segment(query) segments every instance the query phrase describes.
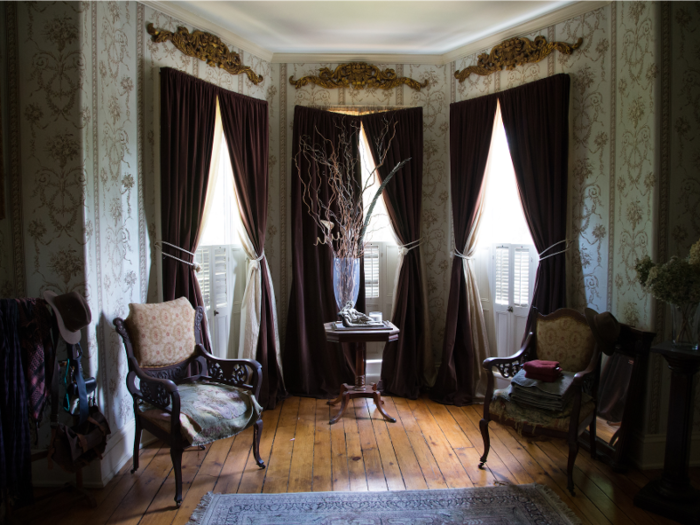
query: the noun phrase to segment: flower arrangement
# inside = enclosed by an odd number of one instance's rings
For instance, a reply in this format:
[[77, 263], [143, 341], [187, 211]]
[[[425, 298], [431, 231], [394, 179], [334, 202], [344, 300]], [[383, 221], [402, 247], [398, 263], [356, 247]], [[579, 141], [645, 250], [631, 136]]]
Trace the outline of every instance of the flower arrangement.
[[650, 292], [655, 299], [674, 304], [690, 304], [700, 302], [700, 240], [691, 247], [689, 256], [685, 258], [673, 257], [666, 263], [662, 264], [652, 262], [649, 256], [637, 262], [635, 268], [640, 282], [646, 291]]
[[637, 262], [635, 267], [638, 278], [644, 289], [652, 294], [654, 298], [668, 303], [672, 306], [673, 322], [673, 338], [674, 342], [697, 345], [698, 341], [697, 327], [693, 326], [696, 321], [698, 304], [700, 303], [700, 240], [691, 246], [689, 257], [683, 258], [675, 256], [665, 263], [655, 263], [647, 256]]

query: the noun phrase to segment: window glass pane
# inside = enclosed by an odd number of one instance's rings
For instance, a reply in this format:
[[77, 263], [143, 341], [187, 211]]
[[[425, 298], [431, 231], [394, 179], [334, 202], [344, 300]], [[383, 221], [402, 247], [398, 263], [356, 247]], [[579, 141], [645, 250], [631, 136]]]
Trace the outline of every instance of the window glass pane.
[[[383, 196], [380, 196], [374, 208], [371, 219], [365, 238], [365, 242], [388, 242], [395, 245], [395, 241], [391, 224], [384, 201]], [[363, 129], [361, 133], [360, 148], [360, 160], [362, 167], [362, 178], [363, 182], [370, 180], [370, 187], [363, 194], [363, 206], [364, 216], [366, 217], [373, 198], [380, 186], [379, 177], [373, 171], [375, 167], [374, 161], [368, 146], [366, 136]]]
[[499, 105], [496, 116], [493, 135], [485, 175], [485, 198], [482, 223], [479, 232], [479, 243], [486, 245], [495, 244], [519, 244], [532, 245], [533, 243], [521, 206], [515, 175], [504, 129]]

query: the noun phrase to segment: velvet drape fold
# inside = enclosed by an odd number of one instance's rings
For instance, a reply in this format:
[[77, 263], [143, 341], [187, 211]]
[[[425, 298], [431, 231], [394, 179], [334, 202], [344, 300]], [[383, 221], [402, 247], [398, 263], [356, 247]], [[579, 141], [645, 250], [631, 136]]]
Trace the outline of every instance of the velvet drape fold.
[[[191, 252], [195, 251], [199, 240], [206, 197], [214, 136], [218, 87], [171, 68], [161, 68], [161, 200], [162, 240]], [[204, 306], [201, 292], [193, 267], [165, 256], [162, 262], [163, 286], [163, 299], [167, 301], [186, 296], [194, 307]], [[163, 244], [162, 251], [185, 260], [193, 260], [192, 256]], [[208, 336], [204, 342], [210, 348]]]
[[[494, 121], [498, 99], [498, 95], [491, 95], [450, 105], [450, 144], [451, 196], [454, 230], [454, 244], [460, 255], [464, 250], [477, 218], [480, 202], [483, 198], [483, 181], [490, 148]], [[473, 403], [476, 385], [474, 381], [474, 351], [469, 316], [469, 306], [467, 296], [467, 285], [462, 257], [455, 255], [452, 265], [441, 365], [431, 395], [433, 400], [446, 404], [463, 405]]]
[[275, 301], [269, 269], [264, 252], [267, 227], [269, 123], [267, 102], [220, 89], [218, 93], [223, 128], [231, 161], [242, 223], [254, 248], [257, 259], [248, 262], [254, 271], [252, 279], [259, 279], [261, 287], [260, 293], [259, 312], [251, 313], [255, 316], [259, 315], [259, 330], [254, 359], [261, 363], [263, 370], [263, 380], [258, 402], [266, 409], [272, 409], [285, 394], [285, 389], [279, 359], [279, 340], [276, 321]]
[[419, 396], [421, 386], [426, 383], [425, 370], [426, 352], [431, 352], [425, 337], [428, 313], [425, 308], [425, 300], [420, 249], [423, 166], [423, 114], [422, 107], [365, 115], [361, 117], [374, 162], [379, 163], [379, 149], [387, 144], [378, 144], [388, 124], [390, 137], [395, 129], [395, 136], [387, 152], [384, 164], [377, 170], [382, 181], [398, 163], [407, 158], [411, 158], [384, 188], [383, 196], [392, 225], [401, 244], [408, 247], [402, 249], [403, 261], [397, 281], [395, 307], [391, 321], [402, 331], [399, 340], [386, 345], [383, 354], [381, 377], [384, 392], [413, 399]]
[[[531, 305], [544, 315], [566, 306], [565, 248], [567, 215], [568, 156], [570, 76], [566, 74], [560, 74], [499, 93], [503, 120], [524, 213], [535, 247], [542, 258], [538, 266]], [[531, 328], [533, 312], [531, 308], [526, 327], [525, 337]]]
[[[494, 116], [499, 102], [524, 214], [536, 248], [541, 255], [531, 305], [545, 315], [565, 306], [565, 256], [561, 251], [565, 249], [568, 170], [568, 119], [570, 80], [567, 74], [560, 74], [499, 93], [454, 104], [450, 107], [450, 140], [452, 201], [456, 250], [463, 250], [477, 214], [482, 193], [483, 179], [490, 146]], [[474, 366], [481, 366], [475, 362], [468, 311], [466, 286], [461, 257], [455, 256], [453, 262], [441, 367], [431, 397], [440, 403], [462, 405], [475, 402]], [[532, 316], [531, 308], [525, 333], [529, 332]]]
[[[302, 153], [302, 137], [329, 156], [333, 148], [338, 148], [340, 133], [359, 133], [359, 118], [301, 106], [296, 106], [294, 115], [291, 190], [292, 284], [287, 321], [285, 350], [283, 360], [287, 390], [292, 394], [319, 397], [337, 396], [341, 383], [354, 383], [354, 356], [347, 345], [327, 344], [323, 324], [337, 319], [337, 308], [332, 285], [332, 252], [326, 245], [316, 245], [316, 239], [322, 236], [314, 220], [310, 217], [303, 199], [302, 177], [307, 184], [310, 180], [327, 179], [328, 175], [325, 170], [307, 159]], [[356, 309], [364, 311], [364, 280], [362, 278]], [[320, 184], [320, 199], [328, 201], [328, 185]], [[352, 158], [358, 158], [355, 150]]]

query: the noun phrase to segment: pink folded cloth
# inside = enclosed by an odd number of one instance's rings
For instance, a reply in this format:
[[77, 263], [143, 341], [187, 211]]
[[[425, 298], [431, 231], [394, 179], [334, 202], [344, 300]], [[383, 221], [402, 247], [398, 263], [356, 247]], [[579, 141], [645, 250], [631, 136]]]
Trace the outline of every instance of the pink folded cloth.
[[530, 379], [534, 379], [546, 382], [555, 382], [561, 375], [561, 369], [558, 362], [554, 361], [538, 360], [534, 360], [522, 364], [525, 371], [525, 376]]

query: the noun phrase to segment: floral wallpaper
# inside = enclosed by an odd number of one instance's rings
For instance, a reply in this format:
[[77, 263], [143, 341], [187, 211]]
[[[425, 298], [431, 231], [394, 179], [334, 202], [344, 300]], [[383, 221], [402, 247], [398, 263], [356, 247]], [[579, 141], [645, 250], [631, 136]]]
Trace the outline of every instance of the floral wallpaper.
[[[539, 63], [485, 77], [473, 76], [459, 84], [452, 73], [476, 62], [476, 53], [444, 66], [389, 64], [399, 74], [430, 82], [420, 93], [405, 87], [392, 90], [327, 90], [311, 85], [297, 90], [287, 81], [335, 64], [273, 64], [234, 48], [265, 80], [256, 87], [243, 75], [233, 76], [179, 53], [170, 42], [155, 45], [144, 30], [148, 22], [171, 31], [184, 24], [140, 3], [132, 2], [0, 3], [4, 23], [0, 30], [0, 68], [5, 72], [1, 85], [7, 218], [0, 221], [0, 296], [37, 296], [49, 289], [62, 293], [73, 290], [86, 294], [94, 316], [84, 343], [86, 371], [100, 380], [100, 400], [115, 435], [127, 435], [132, 420], [129, 396], [124, 387], [126, 368], [123, 347], [112, 326], [113, 317], [126, 315], [128, 302], [157, 301], [157, 262], [151, 256], [158, 226], [159, 68], [173, 67], [233, 91], [269, 101], [270, 122], [269, 197], [266, 251], [276, 292], [281, 335], [284, 331], [291, 282], [290, 193], [292, 125], [295, 104], [423, 106], [425, 147], [422, 231], [427, 268], [433, 352], [438, 361], [441, 354], [451, 252], [451, 213], [449, 207], [449, 103], [500, 91], [562, 72], [572, 77], [571, 107], [568, 238], [574, 242], [567, 253], [568, 305], [611, 311], [623, 321], [648, 329], [664, 330], [666, 306], [654, 306], [635, 280], [634, 261], [645, 254], [664, 259], [676, 254], [685, 255], [690, 245], [700, 237], [700, 145], [699, 8], [696, 3], [614, 2], [601, 8], [524, 36], [571, 42], [582, 36], [584, 45], [570, 56], [555, 53]], [[667, 388], [663, 363], [652, 360], [647, 433], [663, 432], [661, 400]], [[700, 395], [695, 423], [700, 430]]]

